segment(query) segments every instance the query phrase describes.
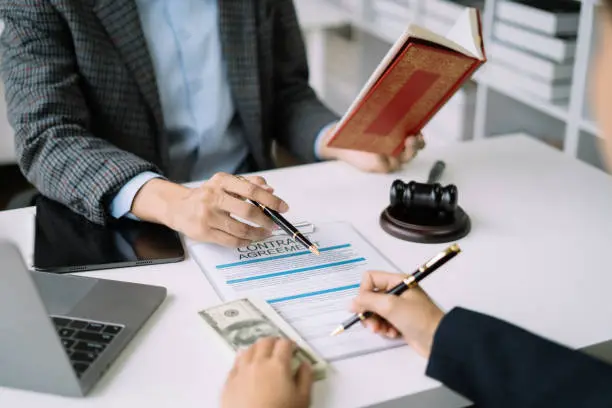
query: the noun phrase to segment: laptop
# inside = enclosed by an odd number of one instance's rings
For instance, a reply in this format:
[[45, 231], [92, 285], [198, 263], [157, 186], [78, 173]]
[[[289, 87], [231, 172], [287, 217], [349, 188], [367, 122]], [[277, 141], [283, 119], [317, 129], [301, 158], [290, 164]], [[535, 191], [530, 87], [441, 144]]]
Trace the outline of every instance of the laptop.
[[60, 275], [28, 270], [19, 251], [14, 244], [0, 240], [0, 274], [2, 281], [0, 288], [0, 386], [17, 388], [66, 396], [79, 397], [86, 395], [166, 297], [166, 289], [161, 287], [68, 275]]

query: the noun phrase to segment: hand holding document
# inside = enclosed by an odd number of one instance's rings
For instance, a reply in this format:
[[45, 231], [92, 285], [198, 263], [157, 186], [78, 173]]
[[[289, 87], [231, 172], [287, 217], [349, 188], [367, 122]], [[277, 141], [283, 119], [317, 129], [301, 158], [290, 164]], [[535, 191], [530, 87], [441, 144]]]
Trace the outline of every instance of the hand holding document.
[[326, 375], [327, 363], [313, 351], [292, 327], [286, 322], [264, 301], [252, 298], [250, 299], [239, 299], [204, 310], [199, 313], [209, 326], [223, 343], [235, 352], [248, 348], [256, 343], [259, 339], [267, 337], [281, 337], [290, 339], [296, 343], [297, 348], [292, 360], [292, 371], [294, 375], [301, 364], [306, 363], [312, 367], [315, 380], [324, 379]]
[[348, 223], [335, 222], [316, 225], [312, 231], [303, 233], [320, 249], [320, 256], [314, 255], [289, 235], [279, 235], [239, 248], [224, 248], [208, 244], [196, 243], [189, 244], [189, 251], [215, 289], [221, 299], [226, 302], [238, 299], [253, 298], [261, 299], [268, 304], [319, 354], [328, 361], [364, 354], [402, 345], [403, 342], [384, 339], [371, 335], [363, 326], [356, 327], [339, 338], [332, 338], [328, 335], [338, 324], [349, 316], [348, 310], [352, 300], [357, 295], [362, 276], [369, 269], [397, 271], [396, 267], [391, 264]]

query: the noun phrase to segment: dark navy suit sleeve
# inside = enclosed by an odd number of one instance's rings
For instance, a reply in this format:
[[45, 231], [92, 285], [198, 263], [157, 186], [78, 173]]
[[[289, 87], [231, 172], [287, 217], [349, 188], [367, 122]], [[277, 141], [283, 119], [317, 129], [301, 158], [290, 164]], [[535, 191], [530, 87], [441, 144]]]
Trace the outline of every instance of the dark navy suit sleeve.
[[537, 336], [513, 325], [485, 315], [456, 307], [444, 317], [436, 333], [426, 374], [471, 400], [477, 407], [519, 407], [523, 408], [540, 407], [612, 407], [612, 366], [578, 351], [572, 350]]

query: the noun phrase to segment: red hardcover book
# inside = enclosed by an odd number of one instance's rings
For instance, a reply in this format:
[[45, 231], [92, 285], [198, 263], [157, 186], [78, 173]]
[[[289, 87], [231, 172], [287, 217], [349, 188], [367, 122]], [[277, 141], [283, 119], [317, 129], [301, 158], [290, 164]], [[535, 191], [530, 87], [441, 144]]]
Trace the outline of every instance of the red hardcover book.
[[487, 59], [482, 38], [482, 27], [479, 9], [468, 8], [445, 37], [416, 25], [411, 25], [395, 43], [339, 123], [327, 145], [331, 147], [358, 150], [388, 155], [397, 155], [401, 153], [409, 136], [418, 134], [422, 129]]

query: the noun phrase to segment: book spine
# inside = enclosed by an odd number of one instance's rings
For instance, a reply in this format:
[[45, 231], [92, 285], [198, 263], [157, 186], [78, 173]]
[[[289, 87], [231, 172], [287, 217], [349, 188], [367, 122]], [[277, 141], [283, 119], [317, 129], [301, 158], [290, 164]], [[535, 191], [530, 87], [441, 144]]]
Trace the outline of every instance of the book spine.
[[[357, 105], [353, 106], [350, 113], [350, 116], [345, 116], [339, 123], [334, 133], [328, 142], [328, 146], [341, 134], [352, 117], [359, 113], [360, 111], [372, 95], [378, 90], [382, 83], [381, 79], [384, 76], [385, 72], [392, 72], [396, 67], [408, 51], [414, 44], [410, 44], [403, 49], [398, 57], [394, 59], [394, 60], [387, 69], [383, 70], [380, 74], [375, 76], [377, 79], [363, 95]], [[397, 155], [403, 151], [403, 143], [395, 148], [393, 155]], [[370, 80], [372, 80], [371, 76]]]
[[[443, 108], [453, 95], [455, 95], [461, 86], [475, 74], [477, 70], [485, 64], [488, 58], [485, 49], [484, 44], [481, 44], [481, 48], [483, 55], [483, 60], [475, 60], [470, 69], [466, 71], [463, 75], [447, 93], [441, 101], [441, 103], [424, 117], [417, 127], [419, 133], [424, 128], [434, 115], [436, 115], [439, 110]], [[482, 28], [481, 13], [477, 13], [478, 25], [480, 27], [479, 36], [482, 42], [483, 37]]]
[[445, 94], [441, 101], [432, 111], [427, 114], [417, 126], [419, 133], [425, 125], [430, 121], [432, 117], [436, 115], [439, 110], [443, 108], [453, 95], [462, 87], [465, 82], [471, 78], [474, 74], [484, 63], [484, 61], [475, 60], [471, 68], [465, 72], [461, 79], [457, 81], [453, 87]]
[[[465, 59], [461, 72], [454, 73], [452, 84], [448, 84], [444, 92], [435, 95], [436, 101], [435, 106], [428, 107], [428, 111], [419, 113], [418, 117], [411, 117], [411, 123], [401, 130], [398, 125], [405, 122], [406, 117], [413, 107], [417, 103], [430, 91], [430, 87], [437, 82], [438, 78], [443, 74], [437, 70], [417, 69], [413, 71], [411, 76], [401, 79], [403, 83], [394, 88], [393, 94], [384, 98], [384, 107], [378, 112], [376, 117], [372, 122], [368, 119], [369, 124], [362, 123], [363, 128], [358, 132], [363, 132], [371, 137], [367, 145], [374, 147], [377, 143], [376, 139], [377, 135], [384, 139], [385, 147], [376, 148], [372, 151], [383, 151], [395, 156], [399, 155], [404, 149], [406, 139], [419, 133], [431, 119], [465, 83], [486, 61], [486, 54], [482, 60], [461, 56]], [[446, 53], [458, 56], [455, 52], [444, 51], [437, 47], [420, 43], [409, 43], [390, 64], [380, 77], [354, 105], [350, 112], [339, 125], [328, 143], [329, 146], [334, 146], [334, 141], [343, 138], [336, 147], [341, 147], [349, 140], [359, 136], [343, 135], [347, 130], [348, 123], [366, 107], [371, 104], [372, 98], [379, 92], [386, 92], [389, 87], [388, 79], [395, 72], [399, 64], [404, 64], [408, 53], [412, 54], [414, 47], [418, 45], [418, 50], [429, 48], [427, 52]]]

